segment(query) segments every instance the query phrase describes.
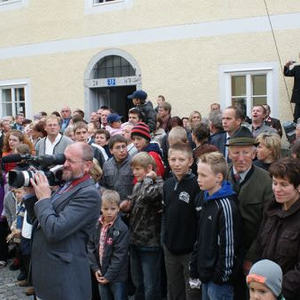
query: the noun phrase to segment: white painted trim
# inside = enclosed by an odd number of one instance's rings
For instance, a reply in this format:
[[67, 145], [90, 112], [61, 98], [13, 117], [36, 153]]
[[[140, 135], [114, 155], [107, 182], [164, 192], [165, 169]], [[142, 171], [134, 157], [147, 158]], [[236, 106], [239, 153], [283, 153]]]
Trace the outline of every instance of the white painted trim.
[[112, 48], [111, 49], [107, 49], [98, 53], [92, 57], [88, 64], [88, 65], [84, 74], [84, 80], [94, 79], [92, 75], [92, 71], [95, 65], [103, 58], [107, 56], [114, 55], [120, 56], [127, 60], [129, 62], [136, 72], [135, 76], [141, 76], [141, 70], [138, 63], [137, 62], [134, 57], [127, 52], [120, 49], [116, 49]]
[[85, 80], [85, 86], [89, 88], [111, 87], [126, 86], [130, 86], [139, 84], [141, 80], [141, 78], [137, 76], [126, 76], [122, 77], [104, 78], [99, 79], [95, 79]]
[[[223, 65], [219, 67], [219, 82], [220, 102], [223, 109], [226, 107], [231, 105], [231, 82], [230, 77], [233, 72], [236, 75], [244, 74], [249, 73], [254, 74], [267, 73], [267, 94], [268, 104], [270, 105], [273, 117], [278, 117], [279, 111], [278, 107], [279, 85], [279, 67], [278, 62], [260, 62], [258, 63], [241, 64], [231, 65]], [[247, 113], [249, 116], [249, 111]]]
[[11, 1], [1, 2], [0, 3], [0, 12], [4, 11], [13, 10], [19, 9], [28, 5], [28, 0], [9, 0]]
[[[9, 80], [1, 80], [0, 83], [0, 88], [6, 87], [10, 88], [17, 87], [24, 87], [25, 89], [25, 104], [26, 118], [32, 118], [32, 112], [31, 93], [31, 83], [30, 79], [13, 79]], [[0, 106], [0, 115], [2, 115], [2, 109]]]
[[137, 89], [142, 89], [142, 83], [141, 70], [137, 62], [134, 57], [127, 52], [120, 49], [107, 49], [100, 52], [93, 56], [89, 62], [84, 74], [84, 96], [85, 100], [84, 104], [84, 108], [86, 115], [90, 115], [93, 110], [93, 103], [95, 95], [89, 87], [88, 82], [93, 79], [93, 69], [96, 64], [103, 58], [107, 56], [113, 55], [117, 55], [122, 57], [128, 61], [134, 69], [136, 73], [135, 75], [138, 79], [137, 83], [135, 84]]
[[[24, 57], [38, 55], [58, 53], [64, 53], [72, 51], [80, 51], [89, 49], [106, 48], [115, 48], [127, 45], [132, 45], [165, 41], [193, 39], [204, 37], [234, 34], [256, 32], [267, 32], [271, 30], [266, 16], [258, 17], [217, 21], [194, 24], [189, 24], [163, 27], [132, 31], [97, 35], [65, 40], [61, 40], [3, 48], [0, 48], [0, 60], [11, 58]], [[277, 30], [296, 29], [300, 29], [300, 13], [294, 13], [296, 14], [275, 15], [271, 17], [274, 29]]]
[[126, 9], [130, 9], [132, 6], [132, 0], [121, 0], [110, 2], [98, 3], [94, 3], [94, 1], [92, 0], [85, 0], [85, 14], [95, 14], [104, 13], [108, 11], [119, 10]]

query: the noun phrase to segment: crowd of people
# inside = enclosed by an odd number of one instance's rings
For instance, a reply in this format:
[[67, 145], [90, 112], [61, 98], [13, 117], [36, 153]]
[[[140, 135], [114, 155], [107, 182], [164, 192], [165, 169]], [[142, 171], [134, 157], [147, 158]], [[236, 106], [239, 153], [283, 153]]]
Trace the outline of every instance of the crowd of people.
[[[225, 107], [222, 112], [219, 103], [212, 104], [206, 118], [198, 111], [194, 111], [187, 117], [172, 116], [172, 107], [162, 94], [158, 96], [156, 109], [147, 98], [147, 93], [139, 89], [127, 98], [135, 105], [124, 118], [105, 105], [86, 117], [81, 109], [72, 110], [66, 105], [58, 112], [36, 114], [33, 120], [25, 119], [23, 113], [2, 118], [0, 139], [2, 163], [0, 182], [0, 268], [8, 267], [12, 270], [19, 270], [16, 283], [27, 288], [26, 293], [42, 300], [87, 300], [91, 299], [124, 300], [131, 296], [138, 300], [191, 300], [195, 299], [210, 300], [226, 299], [247, 300], [300, 299], [300, 123], [296, 128], [296, 133], [288, 154], [282, 155], [283, 131], [279, 120], [272, 117], [269, 105], [255, 105], [249, 118], [241, 105]], [[64, 154], [58, 183], [50, 186], [48, 178], [32, 161], [42, 161], [50, 156]], [[25, 178], [20, 185], [11, 174], [19, 173]]]

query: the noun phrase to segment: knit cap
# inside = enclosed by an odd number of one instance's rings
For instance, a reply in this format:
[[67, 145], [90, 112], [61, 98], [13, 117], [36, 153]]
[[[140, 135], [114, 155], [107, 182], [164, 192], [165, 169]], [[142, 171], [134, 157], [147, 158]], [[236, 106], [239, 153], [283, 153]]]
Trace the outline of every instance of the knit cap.
[[148, 125], [142, 122], [139, 122], [132, 128], [131, 133], [131, 138], [136, 135], [140, 136], [144, 138], [149, 141], [151, 140], [150, 130], [148, 126]]
[[259, 261], [252, 266], [246, 279], [248, 286], [251, 282], [255, 282], [263, 284], [271, 290], [276, 297], [277, 297], [281, 294], [282, 286], [282, 271], [280, 266], [276, 263], [270, 260], [266, 259]]

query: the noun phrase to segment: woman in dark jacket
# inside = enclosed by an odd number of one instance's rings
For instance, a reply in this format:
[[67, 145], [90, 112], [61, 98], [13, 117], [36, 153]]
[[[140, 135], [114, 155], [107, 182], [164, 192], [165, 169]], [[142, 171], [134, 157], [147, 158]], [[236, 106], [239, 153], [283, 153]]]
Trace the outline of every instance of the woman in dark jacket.
[[292, 158], [284, 158], [271, 165], [269, 171], [273, 179], [273, 190], [275, 198], [267, 207], [258, 238], [258, 250], [260, 258], [268, 259], [272, 260], [280, 265], [283, 271], [283, 294], [286, 300], [300, 300], [300, 160]]
[[255, 165], [264, 169], [268, 171], [268, 170], [272, 163], [276, 161], [280, 158], [281, 150], [281, 140], [280, 136], [276, 133], [263, 132], [257, 136], [256, 141], [258, 143], [257, 150], [257, 155], [256, 153], [257, 159], [253, 161]]

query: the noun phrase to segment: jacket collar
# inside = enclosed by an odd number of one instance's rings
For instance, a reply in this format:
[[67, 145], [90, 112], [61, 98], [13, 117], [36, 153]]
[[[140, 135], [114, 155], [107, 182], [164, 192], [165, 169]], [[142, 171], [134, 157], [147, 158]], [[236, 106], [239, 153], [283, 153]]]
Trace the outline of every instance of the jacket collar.
[[129, 154], [127, 154], [127, 156], [123, 161], [119, 162], [116, 160], [114, 156], [113, 155], [111, 159], [114, 161], [115, 165], [120, 166], [122, 166], [128, 162], [131, 158]]
[[72, 196], [75, 193], [80, 189], [86, 187], [90, 185], [94, 185], [94, 183], [92, 179], [91, 178], [89, 179], [84, 181], [80, 183], [73, 188], [69, 191], [65, 192], [58, 197], [57, 199], [53, 201], [53, 205], [55, 209], [60, 205], [67, 200], [69, 200]]
[[267, 215], [270, 216], [276, 216], [283, 219], [288, 217], [300, 211], [300, 197], [287, 211], [282, 209], [282, 204], [276, 202], [275, 198], [274, 198], [267, 209]]
[[205, 201], [214, 200], [216, 199], [228, 197], [233, 195], [235, 194], [237, 194], [233, 191], [232, 186], [228, 181], [223, 181], [221, 188], [218, 191], [211, 195], [210, 196], [206, 190], [204, 193], [204, 199]]

